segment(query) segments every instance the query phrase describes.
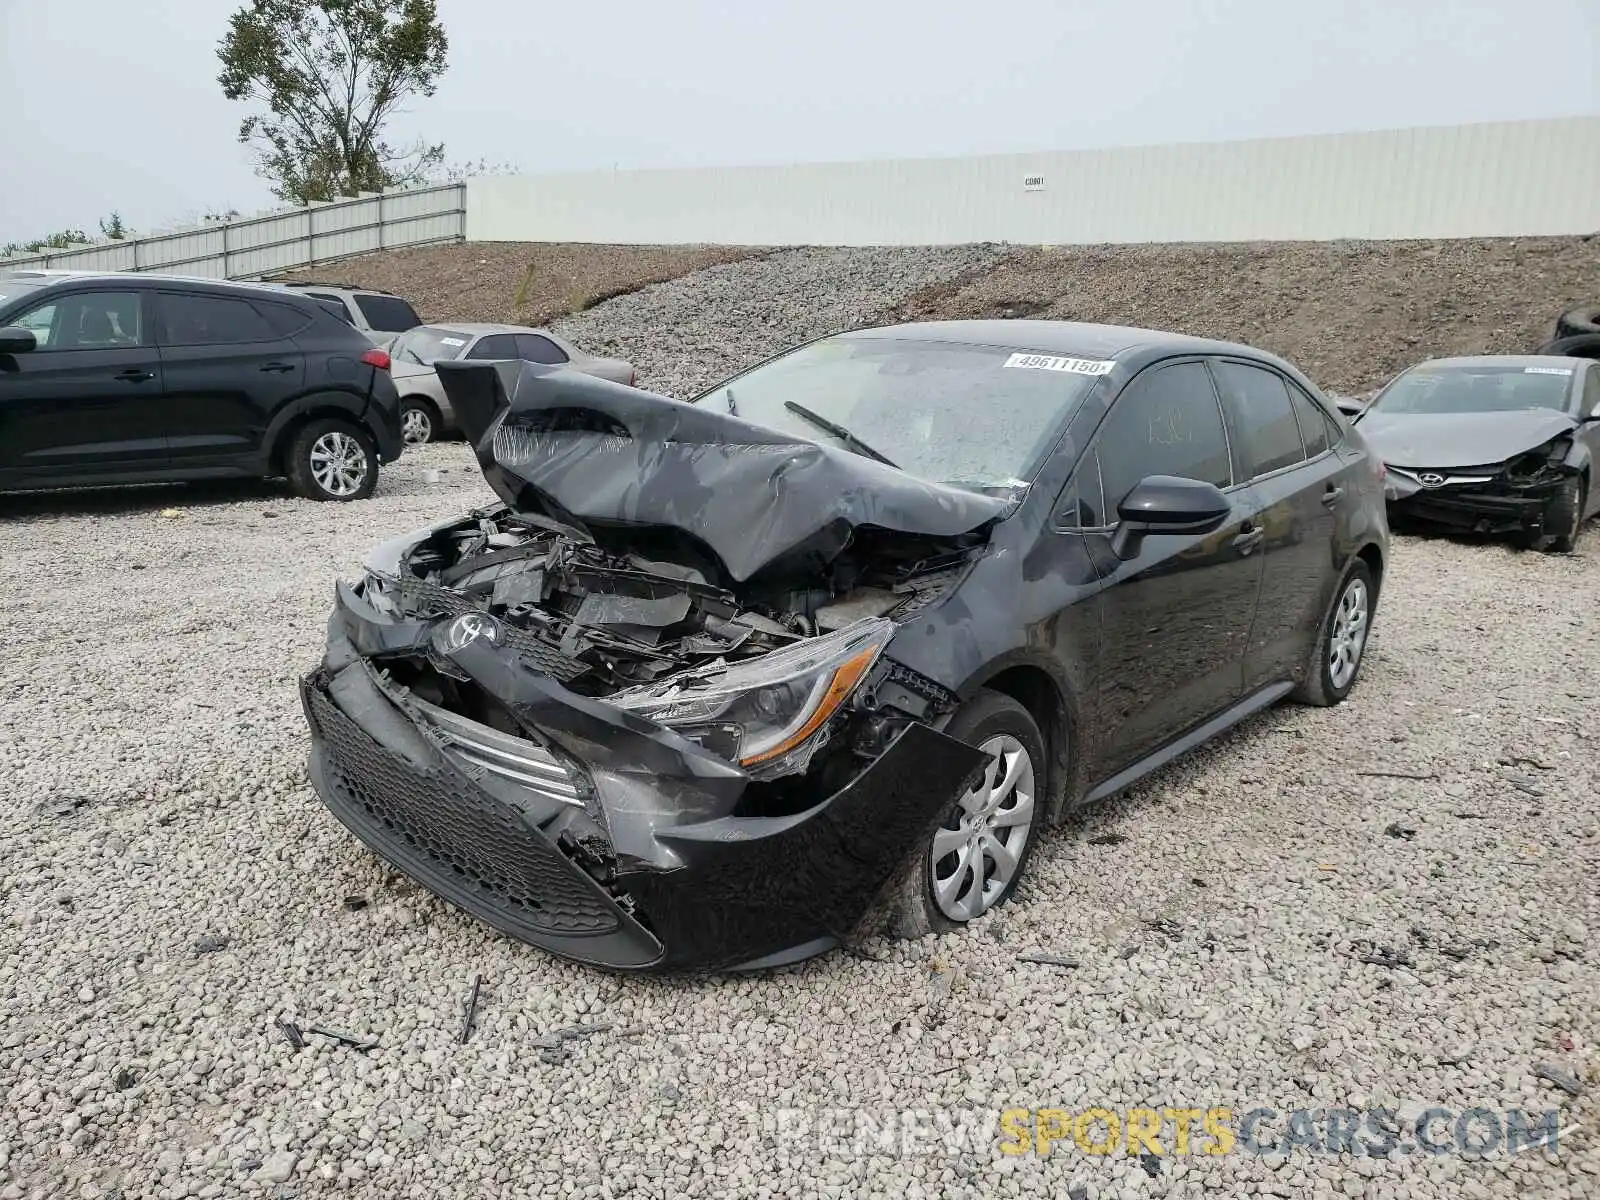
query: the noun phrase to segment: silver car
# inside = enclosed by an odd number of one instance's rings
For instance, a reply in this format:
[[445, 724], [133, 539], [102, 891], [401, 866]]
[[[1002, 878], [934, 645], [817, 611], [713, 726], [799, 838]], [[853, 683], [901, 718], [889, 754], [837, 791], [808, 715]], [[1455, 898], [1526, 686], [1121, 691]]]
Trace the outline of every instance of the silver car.
[[424, 444], [458, 427], [434, 366], [438, 361], [462, 359], [522, 360], [565, 367], [632, 387], [637, 376], [634, 367], [626, 361], [589, 355], [548, 330], [489, 323], [442, 323], [419, 326], [398, 336], [390, 347], [392, 377], [400, 392], [403, 436], [408, 445]]

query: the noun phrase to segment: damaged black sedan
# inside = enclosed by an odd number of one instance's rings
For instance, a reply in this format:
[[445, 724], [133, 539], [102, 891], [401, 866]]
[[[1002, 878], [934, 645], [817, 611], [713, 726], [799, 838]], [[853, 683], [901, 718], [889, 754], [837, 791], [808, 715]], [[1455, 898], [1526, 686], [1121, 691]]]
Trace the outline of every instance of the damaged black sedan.
[[507, 933], [564, 956], [613, 969], [756, 968], [803, 960], [878, 922], [908, 935], [961, 925], [1011, 896], [1042, 830], [1074, 804], [1108, 795], [1282, 697], [1332, 705], [1353, 687], [1375, 610], [1388, 541], [1378, 465], [1334, 407], [1290, 365], [1246, 347], [1103, 326], [1005, 320], [908, 325], [834, 335], [779, 356], [687, 403], [563, 370], [522, 363], [440, 364], [442, 382], [500, 503], [380, 546], [359, 581], [339, 584], [324, 662], [302, 681], [314, 787], [332, 812], [377, 853], [443, 897]]
[[1559, 356], [1476, 356], [1431, 360], [1406, 370], [1388, 385], [1358, 418], [1364, 436], [1387, 465], [1386, 495], [1395, 518], [1467, 533], [1508, 534], [1529, 547], [1540, 544], [1560, 553], [1574, 550], [1587, 520], [1600, 509], [1600, 490], [1593, 486], [1594, 465], [1600, 460], [1600, 362]]

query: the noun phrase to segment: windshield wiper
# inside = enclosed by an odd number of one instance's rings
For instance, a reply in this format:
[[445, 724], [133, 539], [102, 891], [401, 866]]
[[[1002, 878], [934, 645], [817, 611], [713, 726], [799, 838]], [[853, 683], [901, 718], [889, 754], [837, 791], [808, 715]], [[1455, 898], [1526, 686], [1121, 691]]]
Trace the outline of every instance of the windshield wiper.
[[865, 442], [846, 428], [792, 401], [784, 401], [784, 407], [845, 443], [849, 447], [856, 452], [891, 467], [898, 469], [897, 464]]

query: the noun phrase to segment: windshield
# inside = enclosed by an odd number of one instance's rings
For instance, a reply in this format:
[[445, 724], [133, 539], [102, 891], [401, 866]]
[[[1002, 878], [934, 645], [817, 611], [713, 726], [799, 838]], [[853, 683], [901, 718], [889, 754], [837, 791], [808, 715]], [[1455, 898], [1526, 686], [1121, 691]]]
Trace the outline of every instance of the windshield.
[[1370, 411], [1404, 415], [1485, 413], [1533, 409], [1566, 410], [1573, 369], [1556, 366], [1477, 366], [1416, 368], [1400, 376], [1370, 405]]
[[[881, 456], [908, 473], [930, 481], [976, 488], [1010, 488], [1029, 481], [1057, 437], [1065, 418], [1112, 364], [1021, 353], [1009, 349], [930, 341], [840, 337], [799, 348], [693, 400], [808, 440], [839, 444], [870, 457]], [[828, 431], [823, 422], [845, 431], [847, 438]]]
[[468, 335], [421, 325], [403, 334], [391, 346], [391, 357], [401, 361], [407, 361], [423, 365], [431, 365], [437, 361], [457, 359], [472, 340]]

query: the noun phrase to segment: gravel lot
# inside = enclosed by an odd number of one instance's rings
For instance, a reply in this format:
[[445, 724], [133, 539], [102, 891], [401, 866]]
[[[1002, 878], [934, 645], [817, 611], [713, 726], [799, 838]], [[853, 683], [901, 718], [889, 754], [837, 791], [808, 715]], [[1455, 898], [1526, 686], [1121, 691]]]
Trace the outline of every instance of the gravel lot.
[[[1, 812], [0, 1197], [587, 1195], [1161, 1196], [1594, 1197], [1599, 1191], [1600, 816], [1595, 793], [1600, 530], [1570, 559], [1447, 540], [1399, 538], [1361, 685], [1338, 710], [1278, 709], [1048, 837], [1016, 902], [963, 933], [908, 944], [877, 941], [774, 976], [710, 981], [618, 980], [498, 938], [385, 870], [316, 801], [304, 779], [304, 727], [293, 682], [319, 655], [332, 584], [377, 540], [492, 498], [463, 445], [447, 443], [407, 454], [362, 505], [312, 505], [268, 487], [170, 489], [106, 496], [0, 498], [0, 768], [10, 783]], [[987, 267], [1000, 250], [795, 252], [713, 268], [569, 319], [570, 332], [596, 351], [628, 347], [648, 385], [681, 394], [781, 345], [897, 305], [913, 291]], [[1561, 1153], [1350, 1161], [1336, 1156], [1093, 1158], [1064, 1145], [1047, 1158], [999, 1155], [993, 1123], [1003, 1107], [1212, 1107], [1562, 1108]], [[886, 1121], [921, 1114], [895, 1155], [848, 1137], [848, 1119]], [[314, 1035], [298, 1053], [274, 1029], [279, 1016], [377, 1040], [366, 1053]], [[560, 1056], [537, 1041], [561, 1028], [610, 1025]], [[475, 1033], [460, 1045], [461, 1008], [476, 974], [484, 978]], [[1576, 1078], [1576, 1098], [1534, 1074], [1545, 1063]], [[1041, 950], [1077, 961], [1075, 969], [1018, 962]], [[1361, 962], [1378, 946], [1397, 952], [1402, 966]]]

